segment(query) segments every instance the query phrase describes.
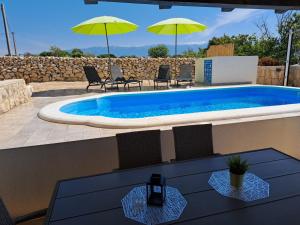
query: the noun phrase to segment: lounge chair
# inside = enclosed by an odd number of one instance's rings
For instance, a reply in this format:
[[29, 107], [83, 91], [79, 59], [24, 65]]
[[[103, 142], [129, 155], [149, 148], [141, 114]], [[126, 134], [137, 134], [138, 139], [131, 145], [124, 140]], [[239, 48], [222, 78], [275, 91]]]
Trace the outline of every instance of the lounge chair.
[[14, 220], [13, 220], [9, 214], [7, 209], [4, 204], [1, 198], [0, 199], [0, 225], [13, 225], [22, 223], [27, 224], [42, 225], [44, 222], [44, 216], [46, 215], [47, 209], [45, 209], [28, 214], [27, 215], [18, 217]]
[[193, 83], [192, 77], [193, 69], [193, 65], [191, 64], [182, 64], [181, 66], [180, 64], [180, 69], [179, 74], [176, 79], [175, 82], [176, 80], [176, 86], [178, 87], [180, 83], [181, 83], [185, 82], [183, 83], [189, 82], [191, 86], [193, 84], [192, 81]]
[[126, 85], [127, 85], [128, 89], [130, 88], [130, 84], [138, 84], [140, 91], [141, 89], [142, 81], [134, 78], [133, 76], [129, 77], [129, 79], [127, 79], [125, 78], [123, 73], [121, 69], [118, 65], [112, 65], [111, 67], [111, 71], [112, 81], [113, 85], [117, 85], [117, 88], [119, 88], [118, 85], [122, 85], [123, 84], [125, 89]]
[[149, 131], [144, 131], [125, 133], [116, 134], [118, 146], [119, 160], [119, 169], [126, 169], [145, 166], [162, 163], [161, 148], [160, 130], [147, 130]]
[[212, 126], [212, 124], [203, 124], [201, 125], [195, 125], [185, 126], [173, 127], [174, 140], [175, 144], [176, 161], [192, 159], [206, 157], [215, 155], [213, 149]]
[[169, 82], [171, 81], [170, 78], [170, 66], [168, 65], [160, 65], [157, 77], [153, 79], [154, 83], [154, 88], [155, 90], [157, 86], [158, 88], [158, 83], [166, 83], [168, 88], [169, 86]]
[[105, 85], [107, 82], [107, 80], [102, 80], [94, 66], [83, 66], [84, 71], [87, 79], [89, 83], [87, 87], [86, 88], [87, 91], [90, 86], [100, 86], [105, 88], [105, 92], [106, 91], [106, 87]]

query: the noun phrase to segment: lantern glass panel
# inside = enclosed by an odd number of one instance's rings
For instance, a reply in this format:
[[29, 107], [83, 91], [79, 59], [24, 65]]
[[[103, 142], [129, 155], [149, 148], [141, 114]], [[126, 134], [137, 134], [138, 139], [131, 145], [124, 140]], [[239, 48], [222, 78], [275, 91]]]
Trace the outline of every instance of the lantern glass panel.
[[152, 205], [162, 206], [165, 200], [165, 178], [163, 177], [159, 174], [152, 174], [151, 179], [150, 177], [150, 182], [146, 184], [147, 188], [146, 187], [147, 193], [147, 204]]

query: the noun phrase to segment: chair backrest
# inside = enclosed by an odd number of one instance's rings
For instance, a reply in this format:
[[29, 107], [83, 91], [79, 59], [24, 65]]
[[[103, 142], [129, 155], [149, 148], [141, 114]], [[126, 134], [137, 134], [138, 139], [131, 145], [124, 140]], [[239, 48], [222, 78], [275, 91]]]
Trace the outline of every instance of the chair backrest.
[[213, 149], [212, 128], [212, 124], [204, 124], [202, 125], [193, 125], [187, 126], [173, 127], [174, 140], [175, 144], [176, 160], [185, 160], [205, 157], [213, 155]]
[[180, 65], [179, 78], [188, 79], [192, 79], [193, 67], [193, 65], [191, 64], [184, 64]]
[[14, 225], [14, 223], [8, 212], [8, 211], [3, 202], [1, 198], [0, 199], [0, 225]]
[[157, 78], [159, 79], [163, 79], [170, 80], [170, 65], [160, 65], [159, 67], [158, 76]]
[[94, 68], [96, 67], [90, 66], [83, 66], [83, 67], [87, 80], [90, 82], [88, 83], [101, 82], [101, 78], [100, 78], [98, 73], [96, 69]]
[[117, 139], [118, 146], [119, 160], [119, 169], [126, 169], [144, 166], [161, 163], [162, 162], [161, 151], [161, 147], [160, 130], [151, 130], [147, 131], [142, 131], [126, 133], [121, 133], [116, 135]]
[[111, 75], [113, 80], [117, 81], [121, 81], [125, 80], [123, 73], [121, 69], [118, 65], [112, 65], [111, 68]]

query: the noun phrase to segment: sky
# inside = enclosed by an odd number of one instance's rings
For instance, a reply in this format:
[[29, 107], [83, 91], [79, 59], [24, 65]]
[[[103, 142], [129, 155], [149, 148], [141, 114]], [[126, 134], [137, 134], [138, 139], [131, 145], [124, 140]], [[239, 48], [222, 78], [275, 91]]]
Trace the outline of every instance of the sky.
[[[265, 18], [270, 25], [270, 29], [275, 32], [276, 18], [274, 11], [270, 10], [246, 9], [236, 9], [231, 12], [221, 12], [220, 8], [174, 6], [170, 9], [163, 10], [159, 10], [157, 5], [149, 5], [122, 3], [100, 2], [96, 5], [85, 5], [83, 0], [44, 0], [40, 1], [36, 0], [0, 0], [5, 6], [10, 31], [15, 33], [17, 47], [20, 54], [26, 52], [37, 53], [49, 49], [49, 47], [54, 45], [64, 49], [95, 47], [96, 46], [105, 46], [105, 36], [86, 36], [73, 33], [70, 28], [81, 22], [94, 17], [103, 15], [114, 16], [130, 21], [139, 25], [139, 30], [127, 34], [110, 36], [110, 44], [116, 46], [137, 46], [159, 44], [174, 44], [174, 38], [170, 36], [157, 36], [146, 31], [147, 26], [168, 18], [179, 17], [189, 18], [208, 26], [207, 30], [203, 32], [179, 36], [178, 41], [179, 44], [202, 44], [207, 43], [210, 38], [225, 35], [246, 34], [259, 33], [255, 23]], [[0, 20], [0, 55], [7, 54], [2, 17]]]

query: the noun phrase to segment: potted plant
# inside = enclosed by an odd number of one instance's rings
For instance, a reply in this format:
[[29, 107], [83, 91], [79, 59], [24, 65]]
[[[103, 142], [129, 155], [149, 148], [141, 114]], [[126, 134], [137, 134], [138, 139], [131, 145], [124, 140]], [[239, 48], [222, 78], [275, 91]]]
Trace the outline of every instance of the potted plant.
[[233, 156], [229, 158], [227, 163], [229, 168], [230, 174], [230, 182], [231, 186], [238, 188], [240, 188], [242, 185], [244, 177], [245, 172], [247, 171], [249, 166], [246, 160], [242, 160], [240, 156], [239, 155], [237, 156]]

